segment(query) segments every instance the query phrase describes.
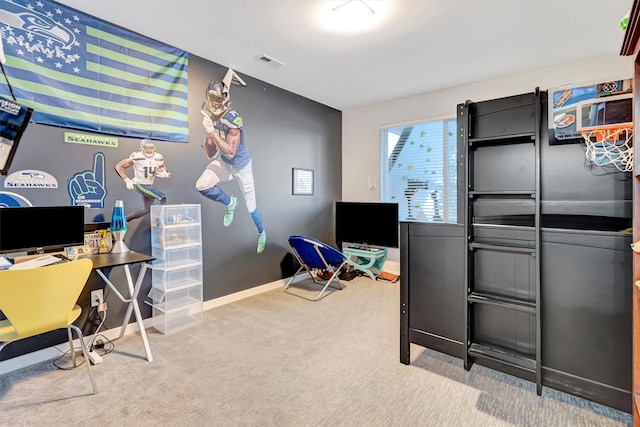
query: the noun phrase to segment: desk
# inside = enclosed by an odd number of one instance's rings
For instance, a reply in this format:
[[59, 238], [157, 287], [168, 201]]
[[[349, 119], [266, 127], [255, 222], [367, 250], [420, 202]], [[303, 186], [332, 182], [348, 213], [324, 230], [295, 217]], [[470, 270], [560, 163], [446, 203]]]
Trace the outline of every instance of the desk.
[[376, 276], [372, 270], [372, 268], [381, 271], [387, 254], [387, 250], [383, 248], [376, 248], [364, 249], [348, 247], [341, 251], [346, 255], [347, 261], [356, 271], [361, 271], [367, 274], [372, 280], [376, 280]]
[[[154, 257], [132, 251], [122, 253], [109, 253], [86, 256], [93, 261], [93, 268], [96, 272], [117, 296], [121, 301], [129, 304], [121, 328], [119, 338], [123, 336], [130, 319], [132, 311], [134, 312], [137, 324], [141, 335], [147, 358], [150, 363], [153, 360], [145, 330], [143, 321], [137, 299], [147, 268], [149, 262], [154, 260]], [[116, 287], [105, 275], [102, 271], [102, 268], [117, 267], [121, 266], [124, 268], [127, 280], [129, 298], [123, 296]], [[130, 265], [138, 263], [142, 264], [134, 285], [130, 269]]]

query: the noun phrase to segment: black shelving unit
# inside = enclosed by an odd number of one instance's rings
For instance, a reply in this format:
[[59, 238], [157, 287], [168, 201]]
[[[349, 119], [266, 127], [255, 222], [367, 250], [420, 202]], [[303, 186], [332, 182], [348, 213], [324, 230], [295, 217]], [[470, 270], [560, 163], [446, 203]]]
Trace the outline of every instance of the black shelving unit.
[[536, 382], [538, 396], [542, 391], [540, 298], [540, 241], [541, 237], [540, 186], [541, 93], [536, 87], [535, 92], [476, 103], [468, 101], [458, 106], [459, 137], [464, 141], [465, 193], [464, 239], [466, 243], [466, 254], [464, 263], [466, 340], [463, 361], [467, 371], [475, 362]]
[[631, 411], [632, 321], [632, 252], [629, 247], [633, 237], [625, 229], [630, 228], [632, 215], [631, 182], [623, 172], [610, 173], [585, 161], [581, 142], [551, 146], [548, 141], [547, 92], [535, 90], [531, 93], [481, 102], [458, 104], [458, 219], [456, 224], [401, 222], [400, 341], [400, 362], [409, 365], [411, 343], [459, 358], [467, 371], [478, 364], [535, 382], [540, 396], [543, 386], [566, 392], [624, 411]]

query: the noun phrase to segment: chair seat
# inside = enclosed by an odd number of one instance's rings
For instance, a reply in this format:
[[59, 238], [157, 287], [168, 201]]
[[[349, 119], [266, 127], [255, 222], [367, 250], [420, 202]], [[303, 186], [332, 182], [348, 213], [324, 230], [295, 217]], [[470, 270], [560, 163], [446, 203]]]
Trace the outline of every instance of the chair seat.
[[[0, 320], [0, 342], [7, 343], [14, 340], [18, 339], [18, 334], [15, 328], [9, 320]], [[82, 309], [77, 303], [73, 308], [69, 315], [68, 325], [72, 323], [81, 315]], [[67, 326], [67, 323], [62, 325], [44, 325], [38, 333], [42, 333], [57, 329], [62, 328]]]
[[66, 262], [58, 263], [42, 267], [0, 271], [0, 310], [7, 320], [0, 320], [0, 351], [6, 344], [34, 336], [65, 328], [67, 332], [72, 361], [76, 367], [73, 333], [75, 331], [82, 351], [94, 394], [98, 392], [90, 366], [88, 354], [81, 329], [72, 324], [82, 313], [82, 308], [77, 302], [94, 265], [90, 259], [84, 258]]
[[[319, 300], [324, 294], [328, 287], [339, 290], [344, 289], [338, 277], [340, 271], [347, 261], [346, 257], [343, 253], [332, 247], [316, 239], [300, 236], [290, 236], [288, 243], [301, 266], [298, 270], [284, 286], [284, 291], [293, 295], [314, 301]], [[291, 292], [288, 290], [297, 274], [305, 268], [313, 282], [321, 285], [311, 271], [315, 269], [326, 270], [327, 274], [323, 288], [315, 298], [309, 298], [300, 294]], [[334, 280], [338, 287], [330, 286]]]

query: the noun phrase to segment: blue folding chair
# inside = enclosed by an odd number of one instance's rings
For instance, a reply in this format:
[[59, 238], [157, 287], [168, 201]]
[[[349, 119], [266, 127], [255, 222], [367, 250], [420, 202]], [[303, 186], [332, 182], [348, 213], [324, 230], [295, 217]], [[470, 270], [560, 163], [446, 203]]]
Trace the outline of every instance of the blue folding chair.
[[[332, 247], [316, 239], [300, 236], [290, 236], [288, 243], [300, 265], [300, 267], [296, 272], [284, 286], [284, 292], [313, 301], [321, 299], [326, 290], [330, 287], [336, 290], [342, 290], [344, 287], [338, 278], [340, 271], [347, 261], [346, 257], [343, 253]], [[294, 293], [288, 290], [295, 278], [304, 268], [315, 283], [323, 287], [319, 294], [314, 298], [308, 297], [299, 293]], [[325, 281], [319, 281], [313, 274], [314, 269], [325, 270], [330, 277]], [[338, 287], [332, 285], [332, 283], [338, 284]]]

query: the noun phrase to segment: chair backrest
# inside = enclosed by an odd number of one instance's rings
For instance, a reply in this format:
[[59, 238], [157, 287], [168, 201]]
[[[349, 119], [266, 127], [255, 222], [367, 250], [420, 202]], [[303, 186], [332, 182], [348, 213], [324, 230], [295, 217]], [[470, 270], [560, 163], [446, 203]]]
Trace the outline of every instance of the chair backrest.
[[[290, 236], [288, 241], [290, 246], [297, 254], [301, 261], [309, 268], [327, 268], [321, 257], [325, 259], [328, 264], [333, 265], [341, 264], [345, 259], [345, 255], [336, 249], [318, 240], [312, 238], [300, 236]], [[318, 254], [318, 250], [322, 256], [322, 257]]]
[[36, 268], [16, 270], [6, 270], [0, 271], [0, 309], [11, 323], [16, 330], [15, 340], [28, 337], [67, 326], [70, 322], [70, 315], [91, 272], [93, 265], [91, 260], [85, 258]]

